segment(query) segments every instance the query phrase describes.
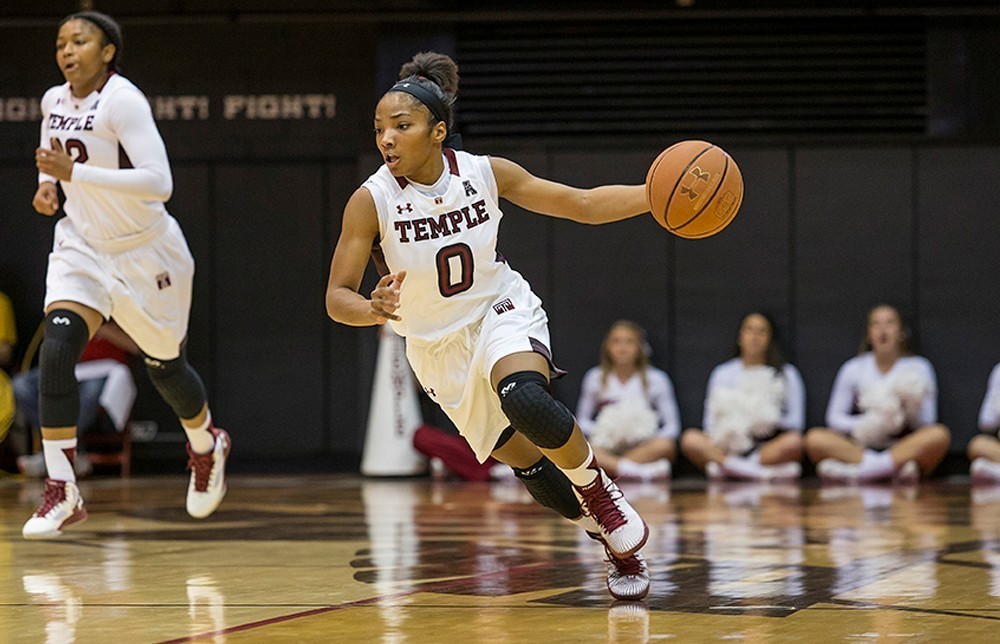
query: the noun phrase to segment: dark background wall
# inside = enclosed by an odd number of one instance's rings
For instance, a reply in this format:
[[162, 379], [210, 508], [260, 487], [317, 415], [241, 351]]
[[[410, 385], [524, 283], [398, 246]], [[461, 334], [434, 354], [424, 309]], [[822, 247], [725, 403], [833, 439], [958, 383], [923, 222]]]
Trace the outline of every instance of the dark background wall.
[[[161, 108], [159, 124], [173, 162], [175, 190], [168, 207], [183, 225], [198, 264], [189, 353], [209, 386], [215, 417], [239, 434], [243, 469], [353, 468], [361, 452], [376, 345], [374, 330], [339, 327], [324, 316], [323, 291], [343, 203], [379, 162], [369, 135], [373, 103], [414, 51], [429, 48], [456, 54], [464, 76], [458, 115], [468, 151], [508, 156], [535, 173], [579, 186], [640, 182], [656, 153], [679, 138], [707, 138], [727, 149], [739, 163], [746, 182], [746, 199], [737, 220], [719, 236], [697, 242], [673, 238], [646, 216], [596, 229], [507, 208], [499, 247], [547, 304], [557, 361], [571, 374], [557, 385], [558, 395], [572, 407], [584, 371], [596, 362], [599, 341], [613, 319], [631, 317], [648, 328], [655, 359], [675, 380], [684, 425], [698, 425], [708, 372], [729, 355], [740, 318], [752, 309], [770, 312], [807, 385], [809, 424], [820, 424], [836, 369], [857, 350], [867, 309], [882, 301], [898, 306], [939, 376], [941, 419], [953, 428], [956, 456], [972, 435], [990, 367], [1000, 360], [1000, 291], [995, 282], [1000, 270], [1000, 117], [997, 112], [1000, 14], [991, 3], [826, 2], [805, 10], [777, 1], [751, 12], [733, 2], [701, 2], [689, 9], [639, 4], [606, 16], [533, 10], [514, 2], [504, 13], [469, 14], [448, 3], [410, 3], [376, 14], [349, 3], [256, 3], [253, 9], [169, 2], [139, 10], [127, 3], [97, 2], [97, 8], [119, 16], [126, 31], [125, 71]], [[53, 222], [31, 211], [37, 120], [20, 118], [10, 99], [38, 97], [60, 79], [51, 57], [56, 21], [77, 5], [51, 2], [0, 8], [0, 253], [0, 288], [15, 300], [23, 348], [40, 318], [45, 264]], [[182, 435], [163, 404], [141, 378], [136, 415], [160, 422], [160, 443], [143, 448], [146, 467], [175, 456]], [[325, 97], [320, 110], [263, 119], [245, 109], [226, 119], [225, 106], [232, 97]]]

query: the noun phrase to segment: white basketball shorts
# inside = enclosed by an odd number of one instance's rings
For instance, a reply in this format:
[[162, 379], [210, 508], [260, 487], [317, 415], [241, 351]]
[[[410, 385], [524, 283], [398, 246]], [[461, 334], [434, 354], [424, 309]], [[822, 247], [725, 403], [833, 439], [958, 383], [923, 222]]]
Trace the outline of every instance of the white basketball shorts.
[[181, 343], [187, 336], [194, 270], [194, 261], [179, 225], [173, 217], [166, 215], [160, 223], [138, 235], [109, 242], [86, 241], [79, 234], [70, 219], [65, 217], [56, 224], [53, 246], [47, 269], [45, 307], [56, 301], [72, 301], [95, 309], [107, 319], [113, 318], [147, 355], [162, 361], [179, 357]]
[[513, 284], [509, 290], [497, 298], [484, 318], [431, 343], [407, 338], [407, 357], [423, 389], [446, 413], [472, 448], [479, 462], [484, 462], [492, 451], [501, 433], [510, 423], [501, 409], [499, 398], [490, 381], [492, 369], [500, 359], [511, 354], [536, 351], [551, 361], [550, 340], [546, 314], [539, 299], [531, 290], [527, 282], [522, 279]]

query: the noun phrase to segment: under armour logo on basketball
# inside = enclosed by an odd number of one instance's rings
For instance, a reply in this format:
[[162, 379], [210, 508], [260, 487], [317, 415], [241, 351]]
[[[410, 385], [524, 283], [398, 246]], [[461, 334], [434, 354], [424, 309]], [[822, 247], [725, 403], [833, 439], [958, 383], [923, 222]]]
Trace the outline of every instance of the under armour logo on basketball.
[[465, 191], [465, 195], [467, 196], [478, 195], [477, 191], [474, 189], [469, 180], [463, 180], [463, 187]]
[[165, 272], [156, 276], [156, 280], [159, 291], [171, 286], [170, 274]]
[[67, 325], [65, 326], [71, 325], [71, 321], [68, 317], [57, 316], [52, 319], [52, 323], [56, 325]]
[[401, 215], [403, 214], [404, 210], [409, 213], [413, 213], [412, 203], [406, 203], [405, 206], [397, 204], [396, 206], [398, 214]]
[[516, 386], [517, 382], [511, 382], [502, 389], [501, 388], [500, 395], [505, 396], [509, 394]]
[[[699, 166], [695, 166], [690, 170], [689, 174], [695, 177], [692, 183], [695, 183], [702, 181], [708, 184], [711, 174], [708, 172], [702, 172]], [[679, 190], [679, 195], [686, 195], [692, 201], [698, 198], [700, 194], [694, 190], [693, 186], [682, 186]]]

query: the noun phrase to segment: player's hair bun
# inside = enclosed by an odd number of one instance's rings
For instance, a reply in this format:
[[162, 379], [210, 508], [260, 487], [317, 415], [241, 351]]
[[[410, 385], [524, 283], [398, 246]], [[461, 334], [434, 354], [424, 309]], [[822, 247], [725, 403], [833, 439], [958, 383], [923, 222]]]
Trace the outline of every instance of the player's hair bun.
[[447, 55], [435, 52], [422, 52], [416, 54], [409, 62], [403, 65], [400, 71], [400, 80], [412, 77], [425, 77], [439, 86], [447, 96], [452, 98], [457, 95], [459, 79], [458, 67], [454, 60]]

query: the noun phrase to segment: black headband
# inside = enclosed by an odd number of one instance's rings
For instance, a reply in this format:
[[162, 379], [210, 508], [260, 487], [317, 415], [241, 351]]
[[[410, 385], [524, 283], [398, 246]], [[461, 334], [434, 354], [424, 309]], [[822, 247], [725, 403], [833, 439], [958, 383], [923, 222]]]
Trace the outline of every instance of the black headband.
[[434, 93], [416, 82], [409, 80], [401, 80], [391, 87], [389, 91], [397, 91], [409, 94], [425, 105], [437, 121], [442, 121], [448, 124], [445, 117], [446, 109], [444, 102]]

